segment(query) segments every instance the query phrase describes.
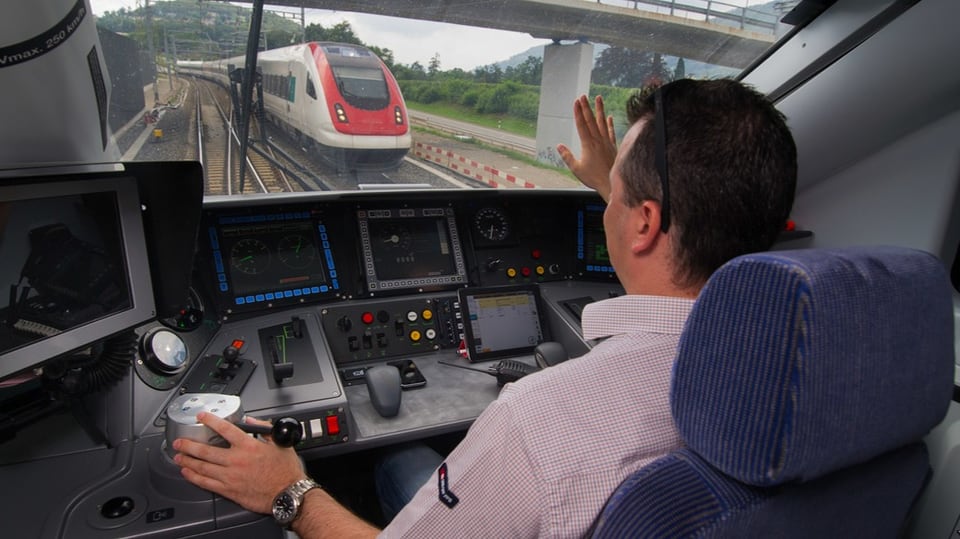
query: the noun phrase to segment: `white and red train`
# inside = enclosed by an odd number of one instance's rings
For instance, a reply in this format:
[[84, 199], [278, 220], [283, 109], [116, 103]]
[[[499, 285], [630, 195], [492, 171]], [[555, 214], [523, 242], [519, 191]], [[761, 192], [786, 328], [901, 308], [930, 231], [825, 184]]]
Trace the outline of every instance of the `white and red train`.
[[[405, 103], [395, 78], [383, 62], [372, 52], [363, 46], [329, 42], [311, 42], [304, 44], [264, 51], [258, 53], [257, 66], [262, 78], [264, 108], [268, 119], [286, 130], [338, 168], [389, 168], [397, 165], [411, 147], [411, 135]], [[200, 69], [208, 76], [227, 84], [229, 70], [245, 65], [243, 56], [215, 61], [195, 62], [180, 62], [180, 68], [186, 72]]]

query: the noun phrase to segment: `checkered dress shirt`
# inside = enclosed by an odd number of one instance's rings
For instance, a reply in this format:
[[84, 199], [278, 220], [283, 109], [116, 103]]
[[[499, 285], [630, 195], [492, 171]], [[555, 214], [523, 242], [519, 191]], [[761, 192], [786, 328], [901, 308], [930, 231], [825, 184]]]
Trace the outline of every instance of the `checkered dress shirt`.
[[680, 334], [694, 300], [654, 296], [627, 295], [587, 305], [582, 320], [584, 339], [604, 339], [587, 354], [505, 385], [499, 397], [477, 418], [464, 439], [446, 459], [446, 489], [459, 500], [452, 508], [440, 501], [440, 479], [436, 473], [382, 533], [380, 537], [473, 537], [494, 538], [517, 537], [579, 537], [588, 532], [612, 491], [631, 473], [682, 445], [670, 414], [669, 389], [672, 366]]

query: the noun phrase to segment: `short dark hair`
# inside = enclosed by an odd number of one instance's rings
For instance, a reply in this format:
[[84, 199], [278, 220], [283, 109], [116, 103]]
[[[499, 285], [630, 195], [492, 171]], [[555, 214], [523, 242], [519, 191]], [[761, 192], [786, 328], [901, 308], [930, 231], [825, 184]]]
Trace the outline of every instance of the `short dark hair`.
[[[678, 240], [674, 242], [675, 284], [686, 287], [702, 285], [717, 268], [736, 256], [769, 249], [784, 228], [793, 204], [797, 169], [796, 147], [784, 117], [764, 95], [736, 81], [728, 79], [704, 80], [681, 79], [660, 88], [666, 129], [666, 162], [669, 173], [669, 201], [672, 232]], [[659, 176], [655, 163], [654, 123], [655, 113], [654, 95], [634, 94], [627, 102], [627, 114], [631, 125], [641, 119], [647, 120], [620, 169], [625, 188], [625, 204], [632, 207], [647, 199], [663, 203]]]

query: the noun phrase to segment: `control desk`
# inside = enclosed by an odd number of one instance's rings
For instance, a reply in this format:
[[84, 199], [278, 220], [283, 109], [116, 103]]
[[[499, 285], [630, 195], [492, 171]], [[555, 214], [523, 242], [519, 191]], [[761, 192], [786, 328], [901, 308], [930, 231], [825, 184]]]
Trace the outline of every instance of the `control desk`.
[[[538, 290], [544, 336], [561, 343], [572, 358], [584, 354], [591, 346], [580, 338], [579, 314], [585, 304], [622, 293], [607, 257], [602, 225], [603, 202], [590, 191], [519, 190], [326, 193], [205, 199], [200, 219], [191, 286], [177, 314], [136, 328], [137, 346], [132, 368], [117, 385], [71, 404], [70, 411], [43, 416], [0, 445], [0, 480], [4, 485], [3, 519], [15, 536], [78, 537], [272, 536], [281, 533], [271, 519], [248, 512], [183, 480], [165, 448], [166, 409], [172, 400], [183, 394], [216, 393], [239, 396], [246, 414], [267, 419], [290, 417], [300, 423], [304, 434], [296, 448], [305, 459], [317, 459], [466, 429], [500, 391], [495, 377], [457, 367], [485, 370], [498, 362], [469, 352], [460, 299], [462, 290], [530, 285]], [[366, 369], [387, 363], [410, 369], [410, 359], [418, 372], [410, 374], [395, 416], [385, 417], [375, 409], [363, 378]], [[527, 350], [509, 358], [533, 365], [533, 355]], [[189, 263], [166, 259], [165, 265]]]

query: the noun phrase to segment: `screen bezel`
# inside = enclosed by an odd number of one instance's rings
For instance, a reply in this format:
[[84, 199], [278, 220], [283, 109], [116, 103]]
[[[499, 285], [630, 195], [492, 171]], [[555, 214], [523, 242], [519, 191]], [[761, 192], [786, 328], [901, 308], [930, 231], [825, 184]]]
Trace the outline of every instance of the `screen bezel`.
[[[308, 303], [339, 296], [343, 293], [340, 267], [336, 262], [336, 253], [329, 231], [329, 217], [316, 207], [283, 207], [274, 211], [235, 212], [216, 210], [207, 213], [202, 226], [213, 267], [208, 269], [219, 312], [224, 316], [267, 310]], [[224, 238], [223, 229], [228, 226], [254, 226], [260, 221], [265, 222], [291, 221], [309, 224], [318, 254], [322, 259], [324, 277], [327, 282], [322, 285], [312, 284], [308, 287], [288, 286], [266, 286], [259, 290], [246, 291], [242, 296], [236, 290], [236, 279], [229, 265], [228, 254], [222, 253]], [[309, 292], [304, 293], [303, 288], [311, 288]], [[276, 294], [279, 289], [283, 295]], [[242, 303], [237, 300], [243, 298]]]
[[[147, 245], [141, 214], [141, 205], [136, 178], [127, 174], [116, 175], [91, 173], [72, 175], [59, 175], [48, 178], [30, 177], [30, 183], [24, 183], [26, 174], [19, 177], [14, 173], [0, 181], [0, 202], [8, 202], [110, 192], [115, 193], [120, 230], [120, 242], [123, 248], [127, 282], [130, 295], [131, 307], [0, 354], [0, 380], [40, 366], [51, 359], [81, 348], [109, 336], [144, 323], [157, 317], [147, 250]], [[10, 186], [11, 180], [19, 183]]]
[[[464, 286], [468, 281], [466, 266], [453, 208], [439, 207], [367, 208], [359, 209], [356, 214], [360, 240], [363, 269], [367, 291], [372, 295], [379, 292], [387, 292], [417, 290], [434, 290]], [[421, 219], [426, 217], [442, 219], [446, 222], [447, 238], [454, 266], [454, 271], [445, 275], [437, 276], [414, 277], [395, 279], [379, 279], [374, 252], [368, 224], [370, 220], [379, 220], [401, 222], [406, 219]], [[424, 212], [442, 212], [442, 216], [425, 215]]]
[[[528, 355], [532, 354], [537, 345], [550, 340], [551, 338], [543, 301], [538, 283], [469, 288], [461, 288], [458, 292], [458, 299], [463, 327], [463, 337], [469, 360], [473, 362], [481, 362], [501, 358]], [[540, 341], [533, 345], [483, 352], [477, 352], [475, 346], [477, 338], [470, 323], [471, 311], [468, 299], [472, 297], [490, 297], [514, 295], [519, 293], [528, 293], [534, 297], [540, 331]]]
[[[591, 203], [580, 205], [576, 213], [576, 245], [575, 262], [579, 276], [593, 280], [614, 281], [618, 279], [612, 264], [609, 260], [603, 263], [593, 259], [588, 252], [588, 236], [599, 234], [605, 238], [605, 231], [603, 227], [603, 215], [606, 206], [601, 202]], [[588, 216], [592, 216], [594, 221], [599, 216], [600, 228], [588, 226], [587, 220]]]

